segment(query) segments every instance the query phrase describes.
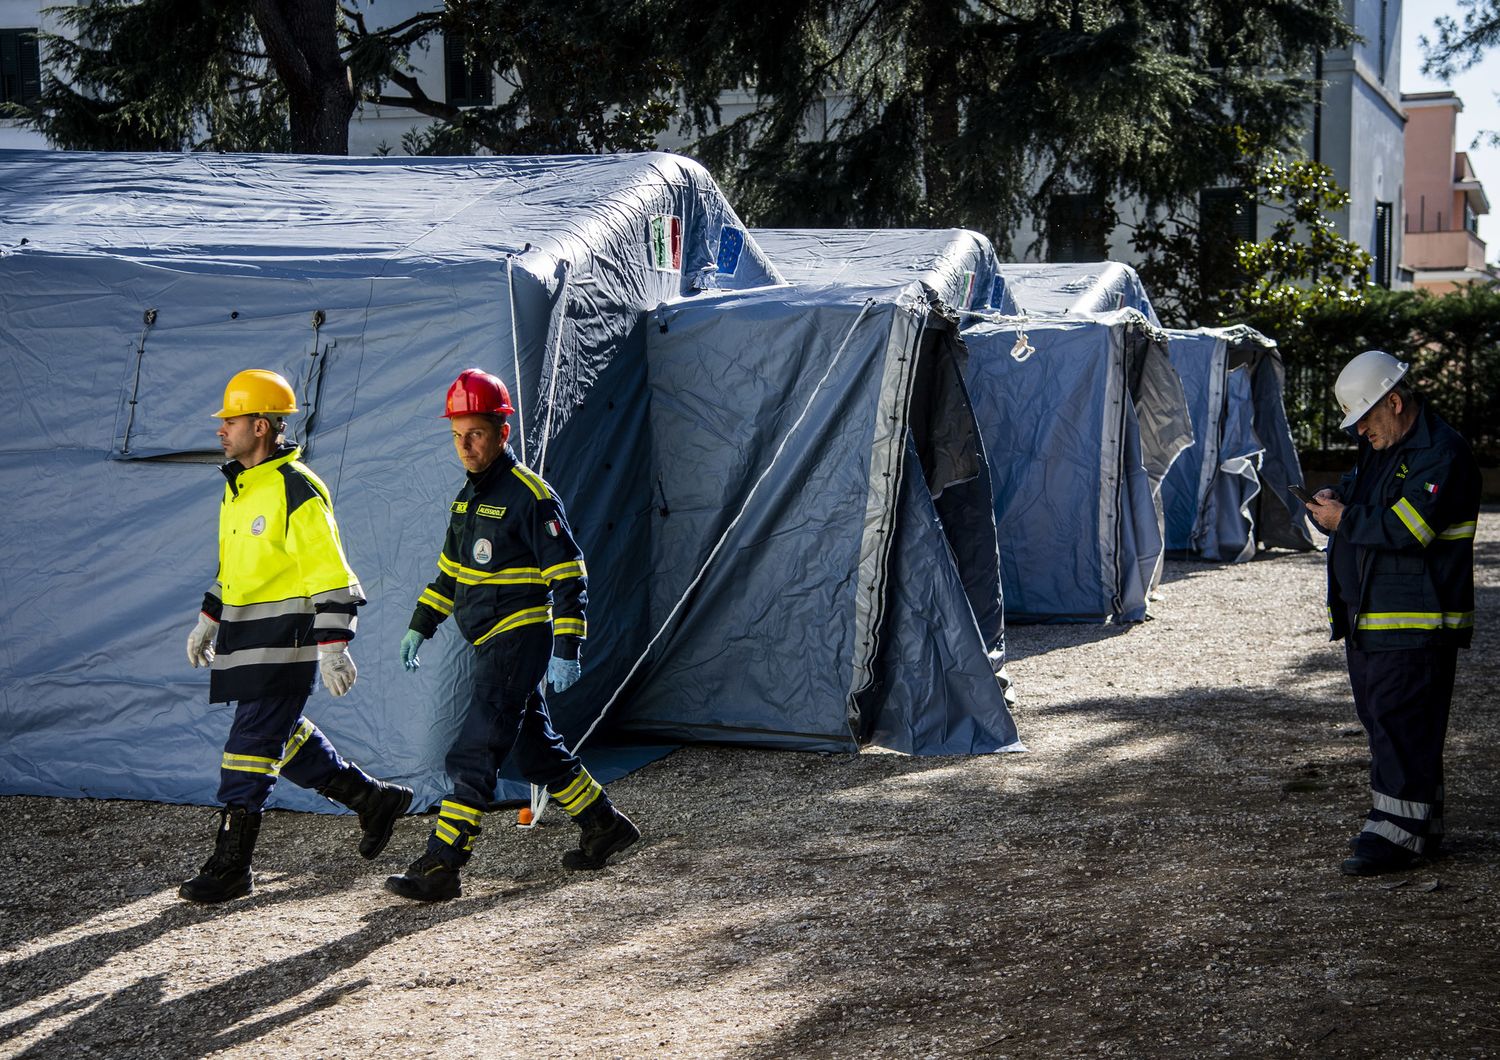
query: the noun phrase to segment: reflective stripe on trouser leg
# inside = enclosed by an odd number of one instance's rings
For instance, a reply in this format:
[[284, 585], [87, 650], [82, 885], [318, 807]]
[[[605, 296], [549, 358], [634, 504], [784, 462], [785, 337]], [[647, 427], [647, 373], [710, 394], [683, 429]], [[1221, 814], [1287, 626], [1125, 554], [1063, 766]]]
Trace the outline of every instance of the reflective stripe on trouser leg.
[[482, 813], [480, 809], [448, 797], [441, 802], [438, 820], [427, 844], [427, 850], [452, 867], [459, 867], [466, 863], [472, 852], [474, 841], [482, 832], [481, 824]]
[[603, 796], [603, 790], [586, 769], [580, 766], [578, 775], [571, 781], [565, 784], [557, 783], [548, 787], [549, 794], [569, 816], [576, 817]]
[[1456, 649], [1450, 646], [1369, 653], [1347, 648], [1350, 676], [1357, 712], [1368, 734], [1371, 757], [1371, 807], [1357, 844], [1358, 853], [1381, 858], [1397, 851], [1418, 855], [1425, 850], [1427, 836], [1441, 833], [1442, 755], [1456, 664]]
[[343, 767], [344, 763], [313, 724], [300, 716], [308, 695], [296, 694], [266, 697], [238, 702], [221, 760], [221, 780], [217, 797], [221, 803], [242, 805], [253, 810], [262, 809], [283, 770], [296, 783], [311, 787]]
[[347, 765], [318, 727], [304, 716], [299, 721], [286, 745], [281, 762], [280, 775], [301, 787], [316, 790], [326, 784]]
[[487, 807], [494, 796], [496, 773], [507, 757], [525, 780], [542, 786], [572, 780], [580, 766], [552, 727], [539, 690], [552, 649], [552, 633], [547, 625], [527, 625], [508, 632], [474, 648], [473, 684], [458, 735], [445, 758], [445, 769], [451, 779], [453, 798], [469, 805]]

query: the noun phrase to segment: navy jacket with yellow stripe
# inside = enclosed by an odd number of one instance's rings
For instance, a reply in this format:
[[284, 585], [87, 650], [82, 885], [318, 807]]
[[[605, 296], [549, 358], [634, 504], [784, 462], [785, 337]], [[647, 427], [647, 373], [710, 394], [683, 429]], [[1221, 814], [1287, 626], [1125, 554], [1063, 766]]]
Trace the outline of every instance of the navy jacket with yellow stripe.
[[586, 637], [587, 574], [583, 557], [572, 536], [561, 503], [544, 480], [518, 461], [508, 445], [488, 470], [470, 475], [450, 508], [450, 521], [438, 563], [438, 575], [420, 595], [409, 627], [428, 638], [451, 613], [464, 637], [474, 645], [483, 645], [506, 632], [526, 625], [551, 623], [555, 637], [554, 654], [576, 659], [581, 641]]
[[249, 700], [277, 694], [310, 694], [315, 677], [319, 643], [351, 640], [355, 635], [358, 607], [366, 602], [363, 591], [344, 554], [327, 487], [299, 458], [301, 450], [283, 444], [265, 461], [247, 469], [236, 460], [220, 467], [227, 480], [220, 508], [218, 576], [204, 597], [202, 612], [220, 622], [210, 680], [210, 702]]
[[[1346, 506], [1339, 526], [1330, 539], [1328, 601], [1333, 640], [1349, 635], [1353, 647], [1368, 651], [1395, 650], [1442, 644], [1470, 645], [1474, 618], [1473, 546], [1480, 496], [1480, 473], [1466, 441], [1424, 403], [1409, 434], [1395, 445], [1388, 461], [1362, 438], [1356, 468], [1343, 478], [1336, 490]], [[1352, 628], [1334, 576], [1336, 550], [1354, 548], [1360, 597]]]

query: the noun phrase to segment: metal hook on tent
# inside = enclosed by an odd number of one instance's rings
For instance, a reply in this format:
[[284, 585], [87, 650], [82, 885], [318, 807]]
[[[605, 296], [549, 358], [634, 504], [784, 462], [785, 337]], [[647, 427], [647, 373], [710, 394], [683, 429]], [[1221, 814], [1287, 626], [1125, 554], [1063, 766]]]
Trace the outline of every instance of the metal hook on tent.
[[147, 337], [157, 318], [157, 309], [148, 307], [143, 313], [143, 328], [138, 340], [137, 353], [137, 360], [131, 396], [128, 403], [129, 409], [121, 449], [122, 455], [128, 455], [130, 451], [129, 441], [135, 412], [138, 401], [139, 385], [145, 345]]
[[1018, 363], [1023, 363], [1027, 360], [1036, 352], [1034, 347], [1029, 342], [1025, 333], [1024, 320], [1017, 323], [1017, 337], [1015, 343], [1010, 351], [1010, 355]]

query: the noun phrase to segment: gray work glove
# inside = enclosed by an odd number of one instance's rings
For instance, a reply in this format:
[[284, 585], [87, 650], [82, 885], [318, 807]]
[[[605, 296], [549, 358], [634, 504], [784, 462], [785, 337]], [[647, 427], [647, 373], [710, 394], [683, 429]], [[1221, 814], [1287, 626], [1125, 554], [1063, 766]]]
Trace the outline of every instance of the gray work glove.
[[200, 612], [196, 626], [188, 636], [186, 648], [188, 659], [193, 668], [210, 667], [215, 657], [215, 641], [220, 624], [205, 613]]
[[547, 680], [556, 692], [561, 693], [574, 684], [581, 677], [581, 662], [576, 659], [565, 659], [554, 656], [549, 661], [547, 672]]
[[348, 651], [348, 644], [342, 640], [319, 645], [319, 671], [323, 684], [334, 697], [342, 697], [354, 686], [357, 676], [357, 668]]

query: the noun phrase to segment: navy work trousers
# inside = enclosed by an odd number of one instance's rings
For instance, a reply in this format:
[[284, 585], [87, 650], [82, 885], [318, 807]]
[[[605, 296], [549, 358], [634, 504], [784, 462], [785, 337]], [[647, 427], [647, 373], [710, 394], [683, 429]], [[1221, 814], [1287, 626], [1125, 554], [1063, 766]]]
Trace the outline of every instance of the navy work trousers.
[[346, 766], [334, 747], [302, 711], [309, 696], [293, 693], [237, 702], [234, 717], [223, 753], [218, 801], [226, 805], [240, 805], [256, 811], [264, 808], [279, 775], [304, 788], [318, 789]]
[[1454, 645], [1390, 651], [1368, 652], [1345, 646], [1356, 711], [1370, 739], [1372, 807], [1357, 841], [1356, 853], [1377, 858], [1421, 854], [1443, 834], [1443, 754], [1456, 668], [1457, 649]]
[[533, 784], [560, 789], [578, 775], [582, 766], [553, 728], [541, 690], [552, 648], [552, 630], [549, 624], [539, 623], [520, 627], [474, 647], [474, 681], [457, 739], [445, 758], [445, 769], [452, 783], [452, 799], [483, 812], [494, 796], [498, 771], [509, 754], [524, 779]]

